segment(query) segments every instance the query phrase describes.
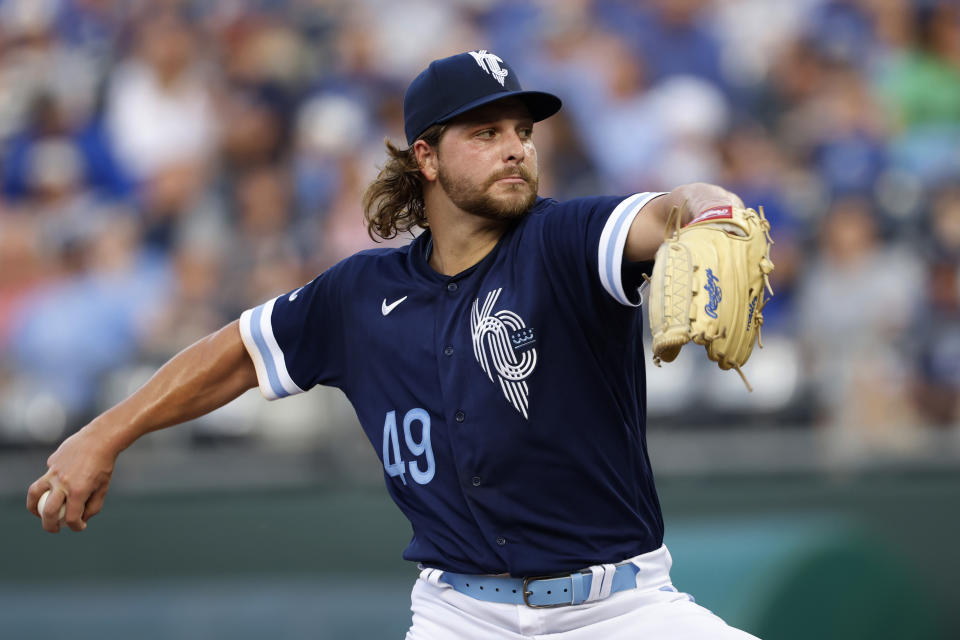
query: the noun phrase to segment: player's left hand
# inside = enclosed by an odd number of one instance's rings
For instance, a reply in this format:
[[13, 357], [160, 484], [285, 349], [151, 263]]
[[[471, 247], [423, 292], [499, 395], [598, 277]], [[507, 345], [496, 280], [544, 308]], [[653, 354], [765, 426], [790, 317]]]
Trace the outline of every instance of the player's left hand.
[[[101, 511], [108, 490], [116, 458], [119, 452], [115, 452], [88, 426], [65, 440], [47, 460], [48, 471], [29, 486], [26, 504], [28, 511], [41, 518], [44, 530], [55, 534], [64, 523], [75, 532], [85, 530], [87, 521]], [[51, 491], [42, 513], [38, 509], [39, 499], [47, 489]], [[67, 507], [62, 521], [58, 516], [62, 505]]]

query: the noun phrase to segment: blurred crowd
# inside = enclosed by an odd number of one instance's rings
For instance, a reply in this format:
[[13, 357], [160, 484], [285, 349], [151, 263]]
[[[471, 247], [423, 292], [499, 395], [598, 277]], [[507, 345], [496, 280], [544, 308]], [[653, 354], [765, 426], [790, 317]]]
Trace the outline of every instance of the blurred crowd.
[[[960, 8], [949, 0], [143, 0], [0, 0], [0, 445], [56, 441], [125, 394], [174, 353], [270, 297], [297, 287], [342, 258], [369, 246], [359, 196], [382, 162], [384, 137], [402, 143], [402, 95], [407, 84], [430, 59], [470, 49], [490, 49], [512, 64], [526, 87], [556, 92], [565, 102], [561, 114], [536, 126], [542, 194], [558, 198], [666, 189], [688, 181], [716, 182], [763, 208], [773, 225], [776, 296], [765, 311], [764, 344], [746, 369], [758, 391], [747, 397], [735, 376], [708, 375], [701, 352], [695, 367], [679, 362], [650, 373], [651, 414], [683, 422], [764, 420], [845, 430], [861, 440], [908, 447], [918, 426], [960, 429]], [[193, 432], [196, 437], [281, 433], [308, 431], [349, 414], [319, 402], [281, 411], [251, 403]]]

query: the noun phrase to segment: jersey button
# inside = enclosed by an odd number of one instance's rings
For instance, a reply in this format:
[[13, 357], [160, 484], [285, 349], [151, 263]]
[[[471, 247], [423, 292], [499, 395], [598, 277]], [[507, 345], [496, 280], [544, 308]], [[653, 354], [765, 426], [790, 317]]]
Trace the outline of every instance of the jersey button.
[[480, 486], [481, 482], [481, 478], [477, 476], [474, 476], [471, 481], [473, 486], [476, 487]]
[[455, 414], [455, 420], [459, 423], [461, 423], [465, 421], [466, 414], [461, 410], [458, 410]]
[[506, 545], [506, 539], [501, 536], [496, 539], [496, 541], [497, 545], [502, 546]]
[[448, 356], [452, 356], [454, 352], [454, 348], [453, 347], [449, 345], [445, 347], [443, 351], [444, 355]]
[[452, 293], [457, 291], [459, 287], [458, 283], [454, 282], [449, 282], [446, 287], [448, 291]]

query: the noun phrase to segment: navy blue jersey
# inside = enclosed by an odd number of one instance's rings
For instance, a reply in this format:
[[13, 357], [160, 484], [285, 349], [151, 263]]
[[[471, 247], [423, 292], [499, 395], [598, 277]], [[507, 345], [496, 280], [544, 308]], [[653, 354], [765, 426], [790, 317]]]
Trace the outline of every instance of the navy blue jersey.
[[661, 547], [664, 527], [645, 444], [645, 382], [638, 295], [642, 274], [653, 263], [624, 263], [623, 252], [630, 224], [644, 204], [659, 194], [643, 193], [627, 197], [594, 197], [564, 202], [542, 199], [504, 235], [483, 261], [454, 276], [440, 275], [428, 265], [432, 237], [428, 230], [404, 248], [363, 251], [337, 264], [300, 289], [242, 313], [241, 336], [254, 361], [262, 394], [273, 400], [323, 384], [344, 390], [382, 461], [388, 492], [412, 524], [413, 537], [403, 557], [430, 567], [464, 573], [506, 573], [521, 576], [570, 571], [594, 564], [614, 562]]

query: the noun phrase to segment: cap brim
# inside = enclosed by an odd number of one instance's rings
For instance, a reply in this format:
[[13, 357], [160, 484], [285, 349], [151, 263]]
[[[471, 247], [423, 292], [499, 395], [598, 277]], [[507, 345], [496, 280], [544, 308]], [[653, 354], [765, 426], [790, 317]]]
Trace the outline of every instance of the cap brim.
[[488, 104], [510, 98], [517, 98], [523, 101], [526, 105], [534, 122], [538, 122], [547, 118], [558, 112], [562, 106], [562, 101], [555, 95], [549, 93], [536, 91], [509, 91], [491, 94], [468, 103], [445, 115], [435, 122], [439, 124], [447, 122], [469, 111]]

